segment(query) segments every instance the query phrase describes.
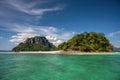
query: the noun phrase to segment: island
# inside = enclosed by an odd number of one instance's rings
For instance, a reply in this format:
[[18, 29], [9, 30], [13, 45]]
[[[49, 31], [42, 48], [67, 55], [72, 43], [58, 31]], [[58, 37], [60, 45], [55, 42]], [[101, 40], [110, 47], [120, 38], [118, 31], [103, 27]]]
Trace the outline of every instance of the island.
[[56, 51], [57, 49], [58, 48], [51, 43], [43, 36], [36, 36], [34, 37], [28, 38], [23, 42], [22, 42], [12, 49], [12, 51], [18, 52], [23, 51]]
[[62, 43], [57, 46], [59, 47], [57, 47], [51, 43], [43, 36], [37, 36], [29, 38], [28, 38], [23, 42], [22, 42], [12, 49], [12, 51], [17, 52], [22, 52], [27, 51], [29, 54], [31, 50], [32, 52], [33, 54], [33, 50], [35, 53], [50, 53], [48, 52], [52, 53], [52, 51], [56, 51], [53, 53], [59, 53], [57, 52], [62, 53], [64, 52], [67, 53], [65, 52], [69, 53], [73, 53], [88, 52], [112, 52], [114, 49], [113, 45], [110, 42], [105, 36], [103, 33], [89, 32], [85, 32], [80, 34], [75, 34], [72, 38], [67, 41]]
[[70, 53], [75, 52], [73, 53], [80, 52], [112, 52], [114, 47], [113, 46], [110, 42], [105, 36], [103, 33], [90, 32], [88, 33], [89, 32], [85, 32], [83, 33], [74, 35], [72, 38], [65, 42], [61, 43], [58, 47], [58, 49], [64, 52], [69, 52]]

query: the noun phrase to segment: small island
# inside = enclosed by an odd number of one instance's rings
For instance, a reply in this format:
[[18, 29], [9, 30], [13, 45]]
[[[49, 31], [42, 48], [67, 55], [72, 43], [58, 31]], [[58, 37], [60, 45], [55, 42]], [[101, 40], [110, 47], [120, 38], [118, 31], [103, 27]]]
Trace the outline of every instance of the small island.
[[81, 52], [112, 52], [113, 51], [113, 47], [111, 43], [110, 45], [110, 42], [105, 36], [103, 33], [89, 32], [91, 33], [85, 32], [83, 33], [74, 35], [73, 37], [66, 42], [64, 42], [58, 46], [59, 50], [63, 50], [62, 51], [71, 53], [74, 52], [72, 53]]
[[57, 50], [57, 47], [55, 46], [46, 39], [45, 37], [41, 36], [37, 36], [29, 38], [28, 38], [23, 42], [19, 44], [11, 50], [17, 52], [24, 51], [53, 51]]

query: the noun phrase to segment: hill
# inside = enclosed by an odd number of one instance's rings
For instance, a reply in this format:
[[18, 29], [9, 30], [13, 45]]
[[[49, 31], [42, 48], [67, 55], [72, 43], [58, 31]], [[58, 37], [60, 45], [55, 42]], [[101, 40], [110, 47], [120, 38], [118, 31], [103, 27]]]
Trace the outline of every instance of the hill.
[[110, 43], [108, 39], [107, 39], [103, 33], [90, 32], [90, 33], [85, 32], [81, 34], [77, 34], [75, 35], [70, 39], [66, 42], [64, 42], [58, 46], [59, 49], [65, 51], [72, 51], [87, 52], [109, 52], [113, 51], [113, 47]]
[[36, 37], [28, 38], [22, 43], [21, 43], [12, 49], [12, 51], [48, 51], [57, 50], [57, 48], [44, 37], [40, 36], [34, 36]]

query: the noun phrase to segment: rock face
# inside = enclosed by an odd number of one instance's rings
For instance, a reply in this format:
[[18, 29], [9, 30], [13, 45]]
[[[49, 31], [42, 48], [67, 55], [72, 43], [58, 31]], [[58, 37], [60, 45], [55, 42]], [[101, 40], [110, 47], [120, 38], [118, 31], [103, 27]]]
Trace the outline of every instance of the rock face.
[[19, 45], [12, 49], [12, 51], [46, 51], [57, 50], [57, 48], [44, 37], [42, 36], [38, 36], [34, 37], [26, 39], [26, 41], [22, 43], [19, 44]]
[[33, 38], [29, 38], [24, 42], [26, 43], [35, 44], [44, 45], [48, 47], [52, 47], [53, 45], [44, 37], [37, 36]]

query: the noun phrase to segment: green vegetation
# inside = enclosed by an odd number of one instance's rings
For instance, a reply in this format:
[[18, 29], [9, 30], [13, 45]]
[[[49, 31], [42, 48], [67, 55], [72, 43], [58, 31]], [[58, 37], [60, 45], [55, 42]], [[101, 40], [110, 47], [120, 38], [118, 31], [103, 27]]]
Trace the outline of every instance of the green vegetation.
[[12, 51], [53, 51], [58, 49], [53, 45], [50, 43], [48, 41], [45, 37], [32, 37], [34, 38], [29, 38], [23, 43], [21, 43], [17, 46], [12, 49]]
[[74, 51], [89, 52], [108, 52], [113, 51], [113, 47], [110, 43], [108, 39], [107, 39], [103, 33], [90, 32], [90, 33], [85, 32], [81, 34], [77, 34], [73, 36], [73, 37], [66, 42], [64, 42], [57, 47], [61, 50], [68, 51]]
[[50, 48], [44, 45], [34, 44], [27, 43], [23, 44], [25, 43], [20, 43], [17, 47], [13, 48], [12, 52], [13, 51], [47, 51], [56, 50], [58, 49], [54, 46], [53, 46]]

